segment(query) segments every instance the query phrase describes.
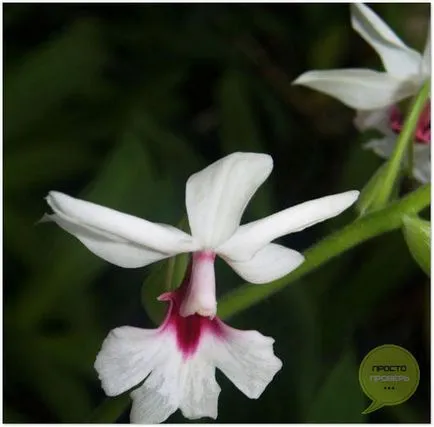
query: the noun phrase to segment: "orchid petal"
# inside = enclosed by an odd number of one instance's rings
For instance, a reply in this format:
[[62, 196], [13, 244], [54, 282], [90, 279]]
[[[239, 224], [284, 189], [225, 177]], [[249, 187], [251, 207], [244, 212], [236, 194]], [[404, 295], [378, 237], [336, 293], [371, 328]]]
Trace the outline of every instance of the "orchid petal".
[[392, 154], [396, 144], [396, 136], [394, 133], [393, 135], [387, 136], [383, 138], [376, 138], [371, 140], [365, 144], [364, 143], [364, 148], [373, 150], [377, 155], [387, 160]]
[[393, 134], [393, 132], [390, 127], [389, 121], [390, 117], [390, 107], [374, 110], [358, 110], [355, 117], [354, 122], [355, 125], [358, 130], [363, 131], [370, 129], [374, 129], [379, 131], [386, 135]]
[[215, 379], [215, 369], [206, 347], [206, 338], [205, 336], [195, 354], [186, 359], [179, 350], [176, 343], [177, 337], [169, 330], [161, 330], [160, 332], [164, 337], [164, 345], [158, 354], [151, 373], [142, 385], [131, 393], [133, 404], [131, 412], [131, 422], [136, 423], [159, 423], [164, 421], [175, 411], [180, 408], [184, 416], [191, 419], [197, 419], [203, 417], [217, 418], [218, 400], [220, 388]]
[[234, 384], [234, 385], [248, 397], [254, 399], [258, 398], [282, 366], [282, 362], [274, 355], [273, 348], [274, 339], [265, 336], [256, 331], [243, 331], [232, 328], [221, 322], [223, 335], [221, 339], [216, 339], [213, 351], [214, 362], [217, 368], [221, 370]]
[[183, 391], [180, 407], [184, 417], [191, 419], [198, 419], [204, 417], [208, 417], [216, 419], [218, 414], [218, 397], [221, 390], [215, 379], [215, 366], [210, 363], [211, 359], [205, 356], [202, 351], [199, 351], [196, 357], [186, 362], [185, 369]]
[[367, 69], [335, 69], [337, 70], [314, 71], [308, 71], [297, 78], [293, 83], [303, 85], [332, 96], [351, 108], [363, 110], [371, 110], [384, 107], [389, 106], [413, 94], [417, 89], [417, 85], [415, 82], [402, 80], [386, 73], [382, 73]]
[[250, 259], [246, 261], [235, 261], [225, 258], [226, 262], [244, 279], [248, 282], [257, 284], [269, 282], [281, 278], [299, 266], [304, 260], [303, 255], [297, 251], [275, 244], [268, 244], [260, 250]]
[[429, 27], [428, 29], [427, 39], [426, 42], [424, 52], [422, 57], [421, 68], [420, 72], [423, 78], [430, 78], [431, 72], [431, 32]]
[[405, 79], [418, 74], [421, 60], [421, 55], [416, 51], [410, 48], [404, 44], [383, 20], [368, 7], [361, 3], [351, 4], [351, 20], [353, 28], [358, 33], [374, 48], [381, 58], [386, 71], [390, 74], [401, 79]]
[[269, 155], [252, 153], [234, 153], [217, 161], [189, 178], [186, 189], [186, 204], [191, 231], [193, 236], [198, 239], [204, 248], [213, 248], [228, 239], [235, 231], [239, 225], [244, 210], [247, 204], [260, 185], [264, 182], [271, 172], [273, 165], [272, 159]]
[[414, 149], [414, 162], [413, 175], [418, 181], [422, 183], [426, 183], [431, 182], [431, 148], [430, 144], [415, 144]]
[[130, 416], [131, 423], [146, 424], [151, 424], [160, 423], [164, 421], [173, 413], [177, 410], [181, 401], [183, 390], [182, 377], [183, 369], [183, 362], [182, 355], [177, 350], [175, 337], [171, 334], [167, 334], [164, 348], [160, 351], [158, 359], [154, 365], [151, 373], [142, 385], [131, 393], [131, 397], [133, 401]]
[[273, 240], [284, 235], [300, 231], [317, 223], [335, 216], [339, 214], [353, 204], [357, 199], [359, 195], [359, 191], [350, 191], [342, 193], [328, 196], [306, 202], [284, 210], [267, 217], [241, 226], [231, 238], [217, 249], [217, 253], [226, 258], [237, 261], [244, 261], [248, 260], [259, 250]]
[[89, 202], [74, 198], [58, 192], [52, 191], [47, 195], [47, 202], [57, 216], [53, 220], [59, 218], [64, 223], [75, 224], [74, 229], [84, 228], [93, 231], [95, 235], [100, 235], [146, 247], [144, 249], [172, 255], [183, 252], [188, 252], [196, 250], [198, 246], [192, 237], [182, 231], [168, 225], [154, 223]]
[[[413, 169], [413, 174], [416, 180], [422, 183], [427, 183], [431, 181], [431, 149], [430, 144], [416, 143], [413, 146], [413, 162], [414, 160]], [[380, 158], [389, 159], [393, 152], [396, 145], [396, 135], [371, 140], [363, 146], [364, 148], [373, 150]], [[407, 162], [407, 153], [404, 158], [405, 162]]]
[[108, 396], [116, 396], [130, 389], [143, 381], [159, 362], [160, 357], [159, 353], [164, 344], [163, 337], [158, 335], [158, 330], [149, 330], [126, 326], [113, 329], [104, 341], [101, 349], [97, 356], [94, 366], [102, 383], [102, 387]]
[[137, 244], [113, 235], [81, 225], [76, 224], [64, 219], [58, 215], [44, 215], [40, 222], [53, 221], [66, 231], [73, 235], [92, 252], [101, 258], [115, 265], [125, 268], [135, 268], [144, 266], [171, 256], [170, 254], [160, 252], [151, 250]]

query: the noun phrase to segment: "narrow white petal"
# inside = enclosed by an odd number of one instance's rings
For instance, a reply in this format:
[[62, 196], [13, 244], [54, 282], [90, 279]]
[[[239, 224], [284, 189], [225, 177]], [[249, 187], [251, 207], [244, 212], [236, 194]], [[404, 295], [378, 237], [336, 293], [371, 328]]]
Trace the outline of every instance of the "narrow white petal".
[[215, 366], [211, 365], [212, 360], [202, 353], [204, 352], [199, 350], [196, 356], [192, 359], [187, 361], [185, 367], [183, 393], [180, 405], [180, 409], [185, 417], [191, 419], [198, 419], [204, 417], [208, 417], [216, 419], [218, 414], [218, 397], [221, 390], [215, 379]]
[[284, 210], [262, 219], [241, 226], [233, 236], [219, 248], [216, 252], [226, 258], [238, 261], [244, 261], [248, 260], [259, 250], [273, 240], [284, 235], [300, 231], [317, 223], [335, 216], [339, 214], [353, 204], [357, 199], [359, 195], [359, 191], [350, 191], [342, 193], [328, 196], [306, 202]]
[[58, 192], [51, 191], [47, 197], [47, 202], [56, 214], [64, 221], [91, 229], [98, 234], [102, 232], [130, 242], [145, 246], [148, 249], [169, 254], [194, 251], [199, 248], [191, 236], [173, 227], [166, 225], [153, 223], [137, 217], [119, 212], [115, 210], [89, 202], [74, 198]]
[[71, 222], [55, 214], [51, 215], [44, 215], [41, 221], [54, 221], [62, 228], [73, 235], [92, 252], [107, 261], [115, 265], [125, 268], [135, 268], [144, 266], [171, 256], [170, 254], [154, 251], [145, 247], [108, 233]]
[[424, 52], [422, 57], [421, 68], [420, 72], [423, 79], [428, 78], [430, 78], [431, 72], [431, 32], [429, 27], [428, 30], [427, 38], [426, 42]]
[[177, 410], [181, 402], [183, 389], [182, 376], [182, 367], [183, 363], [182, 356], [176, 347], [176, 340], [173, 336], [169, 336], [171, 339], [166, 340], [165, 346], [160, 353], [159, 360], [151, 373], [142, 386], [132, 392], [131, 395], [133, 402], [130, 417], [132, 423], [145, 424], [151, 424], [160, 423], [164, 421], [173, 413]]
[[415, 144], [414, 149], [414, 165], [413, 172], [414, 176], [418, 181], [422, 183], [426, 183], [431, 182], [431, 149], [430, 144]]
[[379, 131], [385, 134], [393, 134], [389, 124], [390, 111], [390, 107], [374, 110], [358, 110], [355, 117], [354, 122], [357, 129], [364, 131], [370, 129], [374, 129]]
[[368, 7], [361, 3], [356, 3], [351, 5], [351, 20], [353, 28], [375, 49], [381, 58], [384, 66], [388, 73], [399, 78], [407, 79], [418, 75], [421, 59], [421, 54], [405, 45], [382, 19], [377, 15]]
[[315, 71], [308, 71], [297, 78], [293, 83], [306, 86], [329, 95], [339, 100], [346, 105], [354, 109], [367, 110], [382, 108], [389, 106], [413, 94], [417, 89], [418, 83], [397, 78], [385, 73], [378, 72], [367, 69], [335, 69], [337, 70]]
[[391, 155], [395, 147], [396, 141], [396, 135], [392, 134], [394, 135], [383, 137], [385, 138], [379, 138], [373, 139], [368, 142], [364, 145], [364, 148], [373, 150], [377, 155], [387, 160]]
[[147, 384], [147, 381], [140, 387], [131, 393], [131, 395], [133, 402], [130, 415], [130, 422], [136, 424], [158, 424], [163, 422], [178, 409], [179, 404], [177, 401], [168, 399], [164, 395], [157, 393], [156, 388], [164, 382], [164, 377], [159, 378], [160, 383], [156, 383], [150, 389]]
[[253, 153], [234, 153], [217, 161], [189, 178], [186, 189], [186, 204], [191, 231], [193, 236], [200, 241], [204, 248], [213, 248], [228, 239], [234, 232], [238, 226], [245, 207], [257, 189], [265, 180], [271, 172], [273, 165], [272, 159], [269, 155]]
[[144, 384], [131, 393], [133, 404], [131, 412], [131, 421], [135, 423], [150, 424], [163, 422], [175, 411], [180, 408], [184, 416], [190, 419], [195, 419], [206, 417], [217, 418], [218, 400], [220, 389], [215, 379], [215, 367], [212, 360], [203, 350], [206, 339], [202, 339], [198, 348], [193, 356], [184, 358], [176, 345], [176, 337], [169, 333], [158, 355], [158, 361]]
[[264, 336], [256, 331], [243, 331], [232, 328], [222, 323], [222, 327], [224, 333], [222, 339], [216, 339], [214, 343], [213, 356], [216, 367], [222, 371], [234, 384], [237, 388], [250, 398], [255, 399], [259, 397], [276, 374], [282, 368], [282, 362], [274, 355], [273, 348], [274, 339]]
[[225, 257], [226, 262], [244, 279], [249, 282], [258, 284], [265, 283], [281, 278], [299, 266], [304, 260], [303, 255], [297, 251], [275, 244], [268, 244], [257, 252], [252, 258], [246, 261], [233, 261]]
[[108, 396], [114, 396], [122, 393], [135, 386], [145, 379], [148, 374], [161, 362], [160, 349], [166, 344], [160, 335], [158, 330], [148, 330], [125, 326], [112, 330], [104, 341], [101, 349], [97, 356], [94, 366], [102, 383], [102, 387]]

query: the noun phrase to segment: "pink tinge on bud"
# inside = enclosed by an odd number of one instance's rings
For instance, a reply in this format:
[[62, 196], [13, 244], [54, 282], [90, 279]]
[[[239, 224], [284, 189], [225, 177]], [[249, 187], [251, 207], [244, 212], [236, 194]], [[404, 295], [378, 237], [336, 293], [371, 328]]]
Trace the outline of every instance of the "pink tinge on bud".
[[[425, 104], [425, 105], [423, 110], [419, 118], [415, 134], [415, 142], [422, 144], [430, 144], [431, 140], [430, 119], [431, 119], [430, 106], [430, 101]], [[402, 130], [404, 118], [401, 112], [397, 106], [393, 106], [390, 110], [389, 115], [389, 124], [391, 129], [398, 135]]]
[[215, 284], [215, 274], [214, 269], [215, 253], [211, 251], [201, 251], [193, 254], [191, 266], [191, 274], [190, 281], [185, 290], [185, 295], [180, 307], [180, 315], [186, 317], [197, 313], [202, 316], [213, 318], [215, 316], [217, 306]]

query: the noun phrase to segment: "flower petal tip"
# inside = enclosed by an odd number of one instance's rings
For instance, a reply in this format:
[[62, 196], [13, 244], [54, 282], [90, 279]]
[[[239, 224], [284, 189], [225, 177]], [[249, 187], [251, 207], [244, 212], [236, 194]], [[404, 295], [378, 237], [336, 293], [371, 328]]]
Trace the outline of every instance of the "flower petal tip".
[[350, 204], [350, 205], [354, 203], [359, 197], [360, 195], [360, 191], [358, 190], [352, 190], [348, 192], [349, 194], [349, 199], [353, 201]]
[[290, 83], [293, 85], [301, 85], [306, 84], [304, 83], [310, 79], [308, 77], [306, 80], [306, 75], [310, 74], [308, 73], [310, 72], [306, 72], [297, 77], [297, 78]]
[[54, 215], [44, 214], [39, 220], [34, 223], [34, 225], [38, 225], [44, 223], [52, 222], [55, 220], [51, 217]]

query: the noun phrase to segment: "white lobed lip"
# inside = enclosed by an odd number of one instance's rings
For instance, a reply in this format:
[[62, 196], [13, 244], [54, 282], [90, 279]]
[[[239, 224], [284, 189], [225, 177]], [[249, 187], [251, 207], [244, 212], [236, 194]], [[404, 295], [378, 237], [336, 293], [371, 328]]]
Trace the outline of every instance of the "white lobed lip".
[[[218, 418], [218, 398], [221, 390], [215, 379], [216, 367], [233, 382], [238, 389], [251, 399], [257, 399], [262, 393], [282, 366], [282, 362], [275, 356], [273, 349], [274, 339], [264, 336], [255, 330], [243, 331], [232, 328], [219, 319], [207, 320], [208, 326], [199, 320], [198, 343], [192, 352], [186, 357], [177, 340], [177, 322], [184, 320], [178, 315], [171, 317], [171, 309], [176, 309], [177, 305], [172, 305], [161, 328], [148, 330], [125, 326], [111, 331], [105, 340], [95, 362], [95, 367], [101, 380], [104, 391], [111, 396], [116, 396], [134, 387], [138, 386], [131, 394], [133, 401], [131, 412], [131, 422], [140, 424], [161, 423], [179, 408], [187, 419], [197, 419], [203, 417]], [[172, 328], [164, 328], [169, 320]], [[211, 323], [216, 327], [209, 327]]]

